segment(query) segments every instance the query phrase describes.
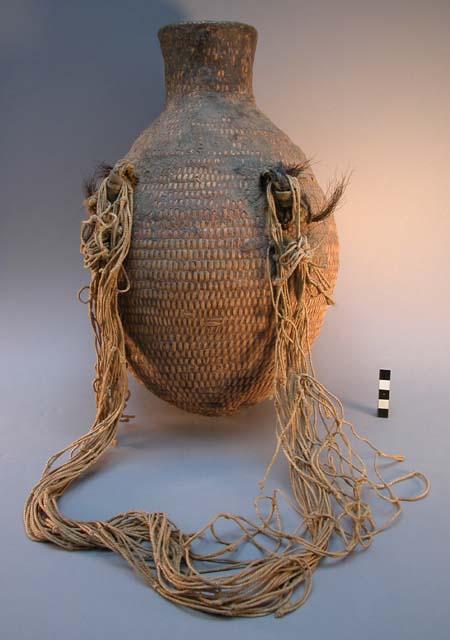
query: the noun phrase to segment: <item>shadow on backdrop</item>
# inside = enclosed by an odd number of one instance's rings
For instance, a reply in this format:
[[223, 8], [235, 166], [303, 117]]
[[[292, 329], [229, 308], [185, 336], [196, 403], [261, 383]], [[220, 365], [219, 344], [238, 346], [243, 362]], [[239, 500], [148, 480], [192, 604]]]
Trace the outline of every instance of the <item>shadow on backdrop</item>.
[[164, 102], [163, 65], [156, 33], [161, 25], [187, 18], [171, 0], [137, 0], [126, 5], [121, 2], [108, 0], [84, 0], [74, 3], [58, 3], [51, 0], [23, 0], [2, 9], [0, 53], [2, 62], [3, 97], [0, 109], [1, 122], [6, 124], [0, 152], [4, 182], [1, 227], [1, 269], [14, 276], [14, 286], [23, 285], [25, 295], [32, 295], [32, 279], [37, 278], [49, 290], [56, 283], [73, 295], [86, 280], [79, 251], [79, 228], [83, 214], [81, 181], [100, 160], [113, 163], [125, 154], [137, 136], [160, 112]]

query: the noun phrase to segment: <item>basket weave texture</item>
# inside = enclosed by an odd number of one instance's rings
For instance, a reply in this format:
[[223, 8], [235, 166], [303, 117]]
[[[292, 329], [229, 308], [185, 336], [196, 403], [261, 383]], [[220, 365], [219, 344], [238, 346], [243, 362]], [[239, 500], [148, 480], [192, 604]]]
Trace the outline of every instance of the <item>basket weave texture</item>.
[[[121, 313], [126, 334], [127, 356], [131, 370], [146, 387], [166, 401], [191, 412], [209, 415], [231, 414], [242, 407], [262, 401], [272, 392], [275, 328], [266, 263], [269, 237], [266, 225], [266, 199], [260, 176], [264, 170], [281, 162], [286, 168], [305, 162], [305, 154], [257, 108], [252, 89], [252, 70], [257, 36], [254, 28], [240, 23], [207, 23], [180, 23], [165, 27], [158, 33], [165, 63], [166, 105], [159, 117], [140, 135], [125, 158], [134, 164], [140, 183], [136, 186], [132, 243], [125, 266], [132, 286], [121, 298]], [[338, 271], [338, 242], [333, 216], [307, 230], [311, 247], [315, 249], [315, 261], [327, 267], [324, 274], [333, 286]], [[310, 168], [302, 178], [302, 191], [313, 212], [323, 204], [324, 196]], [[322, 296], [308, 298], [311, 342], [318, 335], [327, 305]]]

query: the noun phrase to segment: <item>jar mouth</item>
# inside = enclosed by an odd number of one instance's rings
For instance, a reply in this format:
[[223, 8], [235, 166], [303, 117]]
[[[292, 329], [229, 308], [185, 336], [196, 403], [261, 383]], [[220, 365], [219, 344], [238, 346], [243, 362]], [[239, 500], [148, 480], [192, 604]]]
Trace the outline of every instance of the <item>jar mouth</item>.
[[179, 29], [184, 30], [194, 29], [198, 27], [224, 28], [229, 27], [235, 29], [239, 29], [250, 32], [256, 36], [257, 36], [257, 32], [256, 28], [249, 24], [236, 21], [220, 20], [188, 20], [184, 21], [179, 21], [162, 26], [157, 33], [159, 40], [166, 32]]

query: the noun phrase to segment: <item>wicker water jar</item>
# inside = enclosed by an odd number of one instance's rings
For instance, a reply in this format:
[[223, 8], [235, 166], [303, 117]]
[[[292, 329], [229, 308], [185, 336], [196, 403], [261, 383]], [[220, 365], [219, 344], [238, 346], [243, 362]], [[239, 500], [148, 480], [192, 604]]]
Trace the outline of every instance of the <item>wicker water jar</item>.
[[[252, 69], [258, 32], [253, 27], [237, 22], [207, 22], [172, 23], [158, 32], [165, 65], [166, 104], [162, 113], [136, 140], [126, 158], [134, 164], [139, 181], [135, 191], [133, 235], [126, 267], [132, 289], [121, 297], [121, 311], [127, 342], [127, 356], [131, 370], [146, 387], [163, 399], [188, 411], [209, 415], [230, 414], [244, 406], [261, 401], [272, 392], [275, 327], [266, 263], [268, 244], [266, 195], [260, 179], [263, 171], [280, 163], [289, 168], [306, 160], [303, 152], [257, 108], [252, 89]], [[325, 274], [334, 286], [338, 265], [338, 242], [333, 217], [309, 226], [309, 242], [316, 250], [316, 261], [326, 266]], [[301, 186], [311, 209], [320, 208], [324, 197], [310, 168]], [[322, 323], [326, 305], [322, 297], [308, 299], [311, 339], [315, 338]]]

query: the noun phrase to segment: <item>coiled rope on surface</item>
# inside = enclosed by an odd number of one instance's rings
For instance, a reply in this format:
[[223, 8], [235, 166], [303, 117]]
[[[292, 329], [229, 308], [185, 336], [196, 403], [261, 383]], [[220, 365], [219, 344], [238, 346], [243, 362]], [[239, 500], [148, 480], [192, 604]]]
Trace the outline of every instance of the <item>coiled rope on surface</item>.
[[[120, 423], [129, 419], [124, 413], [129, 392], [124, 334], [118, 306], [118, 296], [130, 287], [123, 265], [130, 246], [133, 211], [134, 168], [129, 163], [122, 163], [115, 169], [121, 189], [112, 203], [108, 198], [108, 176], [102, 182], [96, 194], [87, 202], [90, 218], [82, 224], [81, 245], [85, 265], [91, 272], [88, 302], [97, 355], [95, 380], [96, 416], [89, 432], [50, 458], [39, 481], [27, 499], [24, 512], [25, 531], [32, 540], [49, 541], [68, 550], [103, 548], [120, 554], [153, 589], [171, 601], [198, 610], [228, 616], [257, 616], [273, 613], [280, 617], [301, 606], [310, 593], [313, 573], [322, 558], [345, 558], [357, 548], [367, 548], [375, 536], [393, 523], [402, 512], [402, 502], [418, 500], [428, 495], [429, 482], [421, 472], [409, 472], [389, 481], [384, 480], [379, 465], [380, 457], [399, 462], [404, 458], [382, 452], [345, 420], [341, 403], [317, 379], [313, 368], [308, 330], [307, 295], [321, 295], [330, 303], [330, 287], [301, 227], [301, 177], [288, 176], [291, 193], [294, 236], [288, 236], [278, 219], [271, 181], [267, 180], [267, 222], [271, 241], [267, 255], [267, 267], [276, 325], [273, 399], [276, 411], [276, 448], [255, 501], [255, 519], [229, 513], [219, 513], [195, 534], [182, 533], [165, 513], [126, 512], [105, 521], [79, 521], [67, 518], [58, 508], [58, 498], [97, 461], [115, 441]], [[282, 451], [290, 469], [291, 495], [277, 489], [270, 495], [263, 495], [264, 486], [274, 460]], [[422, 492], [411, 497], [398, 497], [394, 486], [415, 477], [425, 484]], [[381, 524], [376, 523], [369, 496], [392, 507], [392, 515]], [[285, 531], [282, 524], [281, 499], [298, 515], [298, 526], [292, 531]], [[373, 470], [369, 473], [361, 455], [353, 448], [356, 441], [373, 453]], [[217, 530], [223, 520], [235, 527], [234, 541], [225, 540]], [[205, 538], [215, 542], [215, 550], [207, 554], [196, 549]], [[253, 557], [242, 560], [235, 554], [250, 545], [254, 548]]]

